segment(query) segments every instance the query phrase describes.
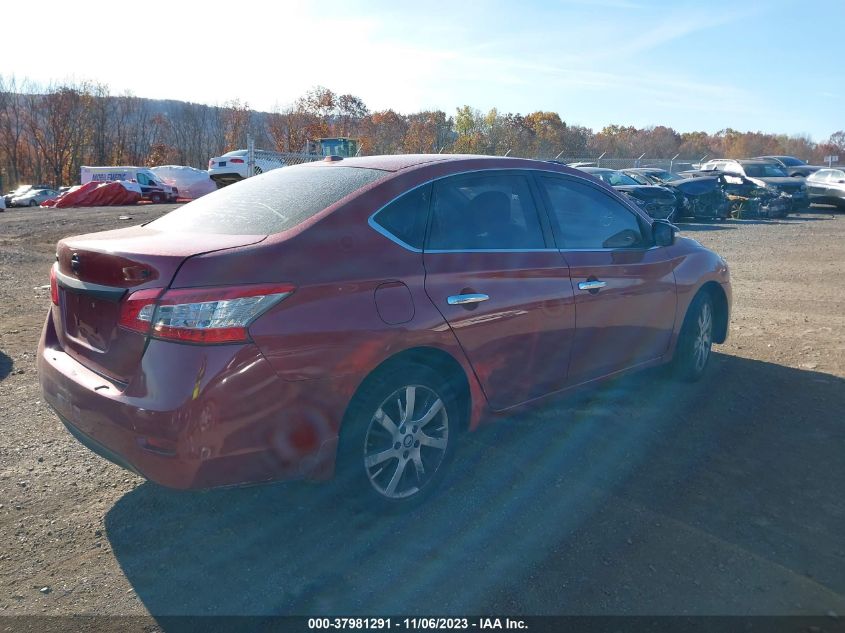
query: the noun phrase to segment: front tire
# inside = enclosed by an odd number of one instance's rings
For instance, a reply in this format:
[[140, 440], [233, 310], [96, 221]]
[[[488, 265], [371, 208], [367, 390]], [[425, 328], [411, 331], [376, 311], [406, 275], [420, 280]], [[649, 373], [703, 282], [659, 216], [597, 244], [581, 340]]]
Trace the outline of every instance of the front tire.
[[706, 290], [697, 294], [688, 309], [679, 337], [673, 361], [673, 373], [682, 380], [692, 382], [699, 380], [704, 374], [711, 354], [713, 335], [714, 313], [712, 300]]
[[355, 396], [342, 425], [338, 461], [338, 476], [343, 492], [354, 505], [362, 509], [380, 511], [401, 511], [417, 505], [435, 491], [453, 455], [458, 433], [463, 426], [462, 414], [452, 385], [429, 367], [408, 362], [379, 373], [368, 380]]

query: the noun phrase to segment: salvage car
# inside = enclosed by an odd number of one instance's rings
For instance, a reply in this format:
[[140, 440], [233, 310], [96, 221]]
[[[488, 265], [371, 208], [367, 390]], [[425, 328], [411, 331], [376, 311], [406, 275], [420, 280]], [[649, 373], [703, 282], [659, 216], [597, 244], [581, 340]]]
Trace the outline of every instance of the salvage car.
[[58, 197], [58, 192], [53, 189], [41, 189], [31, 188], [20, 195], [12, 197], [10, 206], [15, 207], [36, 207], [47, 201]]
[[772, 193], [789, 195], [790, 199], [790, 211], [793, 212], [805, 209], [809, 206], [809, 201], [806, 184], [803, 178], [791, 177], [778, 165], [767, 160], [751, 159], [715, 159], [706, 162], [701, 167], [702, 171], [719, 170], [743, 176], [762, 188], [769, 189]]
[[602, 181], [629, 198], [648, 213], [652, 218], [671, 220], [675, 215], [678, 204], [678, 199], [674, 193], [663, 187], [651, 185], [643, 185], [620, 171], [606, 168], [588, 167], [576, 168]]
[[[248, 177], [248, 150], [243, 149], [232, 151], [217, 157], [210, 158], [208, 165], [208, 172], [209, 176], [219, 188], [239, 181]], [[286, 166], [283, 156], [275, 152], [263, 150], [254, 150], [254, 159], [253, 176]]]
[[436, 488], [456, 452], [458, 437], [522, 405], [630, 370], [667, 364], [678, 377], [693, 382], [705, 373], [713, 344], [727, 339], [732, 292], [726, 261], [694, 240], [677, 236], [673, 224], [651, 218], [629, 198], [580, 171], [540, 161], [513, 158], [434, 155], [399, 155], [327, 160], [274, 171], [213, 192], [145, 225], [61, 239], [51, 274], [51, 301], [37, 355], [42, 393], [72, 434], [94, 451], [164, 486], [192, 489], [290, 479], [327, 479], [336, 474], [338, 488], [367, 508], [399, 508], [419, 501]]
[[845, 170], [839, 169], [821, 169], [807, 177], [806, 182], [811, 203], [830, 204], [841, 207], [845, 206]]
[[621, 171], [642, 184], [653, 184], [662, 186], [674, 192], [676, 196], [676, 205], [675, 218], [692, 217], [699, 219], [725, 219], [730, 216], [730, 203], [724, 191], [724, 181], [722, 177], [698, 178], [684, 177], [660, 168], [632, 168]]
[[758, 217], [765, 218], [781, 218], [787, 216], [791, 210], [793, 205], [792, 196], [784, 192], [780, 192], [771, 188], [761, 186], [759, 182], [737, 173], [711, 169], [706, 171], [698, 170], [682, 171], [679, 175], [697, 180], [706, 179], [718, 179], [722, 189], [728, 200], [731, 216], [738, 218]]
[[822, 168], [821, 166], [813, 166], [798, 158], [791, 156], [779, 155], [781, 156], [764, 156], [756, 157], [757, 159], [769, 161], [779, 165], [789, 176], [796, 177], [806, 177]]

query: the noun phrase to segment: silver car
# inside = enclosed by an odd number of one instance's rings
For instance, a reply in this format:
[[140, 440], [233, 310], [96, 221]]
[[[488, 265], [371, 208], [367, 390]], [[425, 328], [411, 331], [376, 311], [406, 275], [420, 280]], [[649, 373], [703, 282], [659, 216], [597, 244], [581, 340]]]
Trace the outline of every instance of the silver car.
[[10, 206], [17, 207], [34, 207], [39, 206], [45, 201], [56, 198], [59, 195], [58, 192], [52, 189], [32, 189], [20, 195], [12, 198]]

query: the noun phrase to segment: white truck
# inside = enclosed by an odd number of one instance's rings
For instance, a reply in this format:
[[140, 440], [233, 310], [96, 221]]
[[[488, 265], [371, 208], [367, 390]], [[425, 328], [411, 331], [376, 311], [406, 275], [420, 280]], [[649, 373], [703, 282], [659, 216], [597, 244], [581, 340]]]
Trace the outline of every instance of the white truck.
[[178, 197], [178, 188], [163, 183], [149, 168], [129, 166], [81, 166], [81, 184], [92, 182], [130, 181], [137, 182], [141, 189], [142, 197], [154, 203], [175, 202]]

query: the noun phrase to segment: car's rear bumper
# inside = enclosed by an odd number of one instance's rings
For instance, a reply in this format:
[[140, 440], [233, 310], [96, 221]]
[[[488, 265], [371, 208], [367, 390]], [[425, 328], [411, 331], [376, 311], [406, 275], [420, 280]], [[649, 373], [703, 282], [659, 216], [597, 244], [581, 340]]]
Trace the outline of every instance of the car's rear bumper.
[[291, 382], [280, 379], [254, 344], [199, 346], [151, 340], [135, 375], [128, 384], [115, 383], [94, 372], [61, 349], [49, 318], [39, 348], [38, 362], [39, 376], [45, 400], [77, 439], [103, 457], [166, 487], [189, 489], [248, 484], [273, 480], [306, 478], [325, 479], [333, 474], [339, 426], [347, 403], [338, 394], [348, 393], [347, 387], [321, 380]]
[[233, 170], [226, 170], [225, 168], [218, 171], [209, 171], [209, 176], [217, 185], [226, 185], [241, 181], [246, 178], [246, 172], [242, 172]]

